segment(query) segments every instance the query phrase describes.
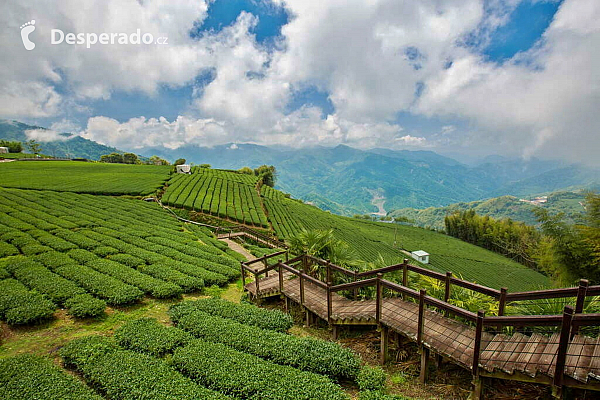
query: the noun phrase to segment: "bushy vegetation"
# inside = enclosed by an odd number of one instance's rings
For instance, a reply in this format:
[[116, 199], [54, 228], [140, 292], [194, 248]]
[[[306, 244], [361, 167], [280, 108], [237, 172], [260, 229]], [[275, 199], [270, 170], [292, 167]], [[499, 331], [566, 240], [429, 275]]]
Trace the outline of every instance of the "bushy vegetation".
[[86, 293], [86, 294], [77, 295], [69, 299], [65, 302], [65, 306], [69, 315], [78, 318], [90, 318], [102, 316], [106, 308], [106, 302], [91, 295]]
[[21, 283], [13, 279], [0, 280], [0, 318], [12, 325], [20, 325], [36, 323], [52, 318], [56, 305], [42, 295], [38, 293], [30, 291]]
[[0, 359], [0, 398], [5, 399], [69, 400], [100, 400], [103, 399], [74, 377], [68, 374], [56, 366], [48, 359], [38, 356], [24, 354], [13, 357]]
[[195, 167], [191, 175], [185, 174], [178, 174], [169, 180], [168, 185], [162, 199], [164, 204], [201, 212], [223, 218], [228, 218], [235, 221], [262, 227], [269, 227], [268, 220], [262, 209], [261, 202], [256, 190], [257, 178], [248, 174]]
[[168, 353], [172, 353], [176, 348], [184, 345], [190, 342], [193, 338], [190, 334], [180, 329], [172, 327], [167, 327], [159, 323], [156, 319], [148, 318], [142, 318], [128, 323], [117, 330], [114, 337], [117, 343], [122, 347], [127, 349], [149, 354], [154, 356], [161, 357]]
[[172, 320], [177, 323], [182, 318], [194, 312], [199, 311], [212, 315], [232, 320], [242, 324], [253, 326], [263, 329], [272, 330], [280, 332], [284, 332], [293, 326], [293, 320], [291, 316], [278, 310], [269, 310], [250, 304], [236, 304], [222, 299], [211, 298], [194, 301], [184, 301], [174, 305], [170, 308], [169, 313]]
[[360, 361], [355, 354], [336, 343], [319, 340], [307, 337], [299, 337], [243, 324], [227, 319], [213, 316], [201, 311], [195, 311], [178, 319], [177, 326], [189, 332], [195, 336], [214, 343], [222, 343], [237, 350], [254, 355], [281, 365], [289, 365], [303, 370], [335, 377], [355, 379], [360, 367]]
[[159, 400], [176, 399], [226, 399], [227, 397], [202, 387], [196, 384], [171, 368], [162, 360], [143, 354], [121, 349], [109, 338], [97, 336], [92, 336], [74, 340], [61, 349], [60, 354], [66, 366], [72, 368], [83, 374], [86, 382], [103, 393], [110, 399], [123, 400], [142, 398]]
[[358, 375], [356, 380], [360, 390], [379, 391], [383, 389], [385, 385], [386, 375], [382, 368], [376, 367], [364, 366], [360, 371]]
[[173, 365], [180, 371], [202, 385], [238, 398], [253, 400], [265, 399], [296, 400], [349, 399], [339, 386], [333, 383], [326, 377], [316, 374], [299, 370], [288, 366], [281, 366], [252, 355], [240, 352], [222, 344], [206, 342], [198, 339], [186, 346], [175, 350], [172, 360]]

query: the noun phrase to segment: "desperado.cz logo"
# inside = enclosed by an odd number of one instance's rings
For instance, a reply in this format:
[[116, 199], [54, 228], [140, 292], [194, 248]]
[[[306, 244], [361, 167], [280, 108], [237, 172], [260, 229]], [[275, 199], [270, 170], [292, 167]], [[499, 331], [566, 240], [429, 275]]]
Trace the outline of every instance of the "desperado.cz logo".
[[[121, 32], [105, 33], [83, 33], [85, 32], [76, 33], [70, 32], [66, 33], [59, 29], [51, 29], [50, 34], [50, 44], [55, 45], [63, 44], [72, 45], [84, 45], [88, 49], [97, 44], [104, 45], [168, 45], [168, 37], [164, 36], [160, 36], [155, 39], [154, 35], [150, 33], [141, 33], [141, 29], [138, 28], [135, 32], [129, 34]], [[20, 26], [21, 32], [21, 39], [26, 50], [33, 50], [35, 45], [28, 36], [36, 29], [34, 19]]]

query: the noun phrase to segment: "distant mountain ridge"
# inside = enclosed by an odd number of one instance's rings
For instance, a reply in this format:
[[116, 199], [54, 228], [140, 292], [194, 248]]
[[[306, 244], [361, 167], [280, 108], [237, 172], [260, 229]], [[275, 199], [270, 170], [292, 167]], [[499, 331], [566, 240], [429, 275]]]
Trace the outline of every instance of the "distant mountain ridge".
[[[254, 168], [264, 164], [277, 166], [277, 188], [333, 213], [348, 215], [377, 212], [373, 193], [383, 194], [385, 211], [407, 208], [424, 209], [430, 207], [441, 207], [460, 202], [467, 202], [506, 195], [523, 196], [551, 191], [600, 188], [600, 170], [579, 165], [571, 165], [556, 161], [509, 159], [499, 156], [490, 156], [477, 165], [469, 166], [431, 151], [392, 150], [381, 148], [362, 150], [343, 145], [332, 147], [317, 146], [310, 148], [290, 149], [252, 144], [231, 143], [210, 147], [189, 145], [174, 149], [159, 147], [145, 147], [134, 151], [144, 156], [155, 155], [173, 161], [181, 157], [194, 164], [208, 163], [216, 168], [237, 169], [246, 166]], [[69, 139], [41, 143], [44, 154], [66, 157], [83, 157], [96, 160], [103, 154], [121, 151], [72, 134], [61, 134]], [[13, 121], [0, 120], [0, 139], [26, 141], [25, 131], [29, 129], [45, 129]]]
[[[64, 139], [43, 142], [39, 141], [42, 150], [41, 153], [47, 155], [56, 157], [79, 158], [84, 158], [92, 160], [99, 160], [101, 155], [108, 154], [115, 152], [123, 153], [123, 151], [113, 147], [103, 145], [91, 140], [69, 133], [59, 133]], [[28, 130], [47, 130], [46, 128], [29, 125], [16, 121], [0, 120], [0, 139], [12, 141], [19, 141], [23, 143], [29, 139], [25, 132]]]

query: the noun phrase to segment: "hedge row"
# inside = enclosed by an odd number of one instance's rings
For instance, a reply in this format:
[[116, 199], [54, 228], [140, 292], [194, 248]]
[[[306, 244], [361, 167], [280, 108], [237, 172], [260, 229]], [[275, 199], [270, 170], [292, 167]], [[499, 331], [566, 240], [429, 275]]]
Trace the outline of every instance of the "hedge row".
[[228, 281], [227, 277], [219, 273], [214, 272], [194, 265], [182, 262], [176, 261], [168, 261], [159, 263], [157, 264], [168, 267], [188, 275], [204, 279], [205, 286], [220, 285], [218, 286], [224, 285]]
[[132, 268], [107, 259], [94, 260], [85, 264], [97, 271], [118, 279], [128, 284], [135, 286], [156, 298], [167, 298], [178, 297], [183, 293], [183, 289], [177, 285], [169, 282], [164, 281], [142, 273]]
[[216, 399], [220, 400], [229, 398], [220, 394], [200, 386], [173, 369], [164, 361], [147, 355], [121, 349], [109, 338], [98, 336], [90, 336], [72, 341], [60, 350], [60, 354], [66, 366], [71, 367], [82, 373], [88, 383], [111, 399], [116, 400], [145, 399], [162, 400], [185, 399]]
[[0, 280], [0, 318], [12, 325], [27, 324], [37, 323], [52, 317], [56, 306], [42, 295], [28, 290], [23, 284], [13, 279]]
[[33, 355], [26, 354], [0, 360], [0, 398], [5, 399], [69, 400], [102, 400], [99, 396], [73, 376], [69, 375], [56, 366], [48, 359]]
[[172, 327], [168, 327], [159, 323], [156, 319], [148, 318], [143, 318], [128, 323], [117, 330], [114, 335], [115, 339], [120, 346], [126, 349], [161, 357], [168, 353], [172, 353], [176, 348], [188, 344], [193, 338], [190, 334], [180, 329]]
[[232, 396], [251, 400], [266, 399], [294, 400], [349, 399], [343, 391], [326, 377], [286, 366], [277, 365], [252, 355], [237, 351], [227, 346], [196, 340], [185, 346], [175, 350], [172, 360], [173, 366], [202, 385]]
[[185, 293], [201, 290], [204, 286], [204, 282], [202, 278], [194, 277], [183, 273], [163, 265], [155, 264], [153, 265], [139, 265], [137, 269], [141, 272], [151, 276], [177, 285], [182, 288]]
[[58, 305], [63, 305], [67, 299], [86, 292], [80, 287], [73, 282], [62, 277], [52, 272], [48, 269], [37, 262], [24, 258], [11, 260], [7, 265], [7, 270], [18, 280], [30, 288], [45, 295]]
[[77, 318], [84, 318], [97, 317], [103, 315], [106, 308], [106, 302], [91, 295], [86, 293], [87, 294], [76, 295], [65, 302], [65, 306], [68, 310], [68, 314]]
[[9, 256], [17, 255], [19, 254], [19, 250], [13, 245], [12, 244], [1, 241], [0, 242], [0, 258], [6, 257]]
[[226, 300], [215, 298], [208, 298], [195, 301], [188, 300], [176, 304], [171, 307], [169, 311], [169, 315], [174, 322], [178, 322], [180, 318], [195, 311], [202, 311], [214, 316], [231, 319], [242, 324], [254, 326], [264, 329], [285, 332], [293, 326], [293, 319], [290, 315], [278, 310], [269, 310], [250, 304], [236, 304]]
[[54, 251], [39, 254], [30, 258], [42, 264], [54, 272], [58, 267], [66, 265], [77, 265], [77, 262], [71, 258], [66, 254], [60, 252]]
[[112, 305], [128, 304], [136, 301], [143, 297], [144, 293], [136, 287], [127, 284], [113, 277], [103, 274], [85, 266], [69, 265], [65, 265], [56, 269], [56, 273], [68, 279], [73, 281], [85, 289], [90, 293], [105, 300]]
[[191, 333], [195, 336], [211, 342], [225, 344], [237, 350], [254, 355], [281, 365], [288, 365], [303, 370], [330, 376], [331, 377], [355, 379], [360, 369], [360, 360], [354, 353], [336, 343], [310, 338], [299, 337], [246, 325], [227, 319], [210, 315], [201, 311], [195, 311], [177, 320], [177, 326]]

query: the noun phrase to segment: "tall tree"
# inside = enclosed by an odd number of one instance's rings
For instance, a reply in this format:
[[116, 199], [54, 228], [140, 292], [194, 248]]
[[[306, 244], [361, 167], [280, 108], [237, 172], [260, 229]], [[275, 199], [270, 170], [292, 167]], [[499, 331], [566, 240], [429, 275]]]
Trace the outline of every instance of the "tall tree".
[[34, 139], [32, 139], [28, 141], [27, 140], [26, 145], [32, 154], [37, 154], [41, 152], [41, 145]]

